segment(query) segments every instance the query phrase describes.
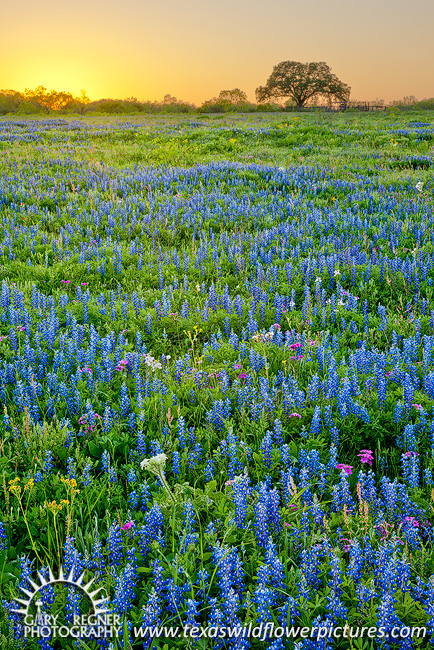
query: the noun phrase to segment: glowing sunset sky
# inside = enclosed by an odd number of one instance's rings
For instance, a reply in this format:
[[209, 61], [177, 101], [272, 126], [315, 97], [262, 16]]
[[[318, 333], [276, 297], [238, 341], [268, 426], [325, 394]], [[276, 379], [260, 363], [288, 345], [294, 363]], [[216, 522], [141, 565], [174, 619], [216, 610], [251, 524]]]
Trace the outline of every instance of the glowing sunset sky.
[[91, 99], [106, 97], [124, 98], [133, 96], [143, 100], [161, 100], [166, 93], [197, 104], [217, 95], [221, 89], [242, 88], [253, 102], [256, 87], [265, 83], [274, 65], [284, 60], [307, 61], [325, 61], [342, 81], [351, 86], [353, 99], [383, 99], [388, 101], [412, 94], [420, 99], [434, 96], [434, 48], [433, 44], [434, 0], [307, 0], [218, 0], [126, 0], [122, 4], [114, 0], [72, 1], [56, 0], [17, 0], [0, 8], [0, 88], [22, 90], [40, 85], [77, 94], [84, 88]]

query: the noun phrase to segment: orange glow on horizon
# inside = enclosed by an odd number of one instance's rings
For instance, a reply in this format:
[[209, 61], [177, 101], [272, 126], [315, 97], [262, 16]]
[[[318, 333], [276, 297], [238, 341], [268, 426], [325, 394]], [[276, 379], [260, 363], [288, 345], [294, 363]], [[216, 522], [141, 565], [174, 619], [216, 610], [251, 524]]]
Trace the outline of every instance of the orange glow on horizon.
[[65, 90], [79, 97], [83, 88], [90, 99], [136, 97], [140, 100], [162, 100], [167, 93], [198, 106], [224, 89], [241, 88], [251, 101], [255, 101], [255, 88], [266, 83], [274, 65], [284, 60], [309, 61], [326, 61], [336, 75], [352, 88], [351, 98], [370, 101], [380, 98], [388, 101], [412, 94], [420, 99], [434, 96], [432, 73], [434, 58], [430, 28], [434, 22], [434, 4], [423, 0], [414, 0], [410, 13], [404, 0], [367, 0], [361, 6], [339, 0], [324, 3], [319, 0], [307, 0], [302, 6], [293, 0], [270, 0], [266, 7], [257, 0], [221, 0], [220, 5], [204, 4], [198, 0], [160, 0], [158, 4], [145, 0], [127, 0], [123, 6], [112, 0], [92, 2], [91, 6], [80, 0], [73, 6], [61, 0], [58, 4], [48, 0], [36, 5], [28, 0], [19, 0], [3, 9], [4, 18], [0, 27], [0, 88], [22, 91], [42, 85], [48, 89]]

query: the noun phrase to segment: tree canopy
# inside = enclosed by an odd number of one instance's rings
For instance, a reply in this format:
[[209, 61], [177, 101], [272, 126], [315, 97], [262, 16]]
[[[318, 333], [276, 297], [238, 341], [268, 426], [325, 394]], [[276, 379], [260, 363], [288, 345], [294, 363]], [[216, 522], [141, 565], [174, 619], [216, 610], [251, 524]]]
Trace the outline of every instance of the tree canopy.
[[324, 62], [303, 63], [292, 61], [283, 61], [276, 65], [265, 86], [261, 86], [256, 89], [256, 97], [258, 102], [264, 102], [272, 99], [289, 98], [295, 101], [297, 107], [302, 108], [308, 101], [321, 98], [336, 99], [344, 102], [349, 99], [351, 88], [341, 81], [331, 71], [329, 66]]
[[223, 101], [227, 101], [233, 104], [240, 104], [248, 102], [246, 93], [238, 88], [230, 90], [224, 90], [220, 91], [219, 95], [218, 100]]

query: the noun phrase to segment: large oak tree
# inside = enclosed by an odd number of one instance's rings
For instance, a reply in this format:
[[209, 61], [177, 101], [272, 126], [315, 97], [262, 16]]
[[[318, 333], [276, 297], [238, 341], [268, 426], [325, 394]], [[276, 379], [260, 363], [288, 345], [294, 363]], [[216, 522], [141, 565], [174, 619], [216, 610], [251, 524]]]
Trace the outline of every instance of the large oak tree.
[[345, 101], [349, 99], [351, 89], [334, 75], [327, 64], [323, 62], [302, 63], [293, 61], [283, 61], [275, 66], [265, 86], [261, 86], [256, 89], [256, 98], [259, 103], [273, 99], [288, 98], [294, 100], [298, 108], [304, 107], [309, 100], [324, 98]]

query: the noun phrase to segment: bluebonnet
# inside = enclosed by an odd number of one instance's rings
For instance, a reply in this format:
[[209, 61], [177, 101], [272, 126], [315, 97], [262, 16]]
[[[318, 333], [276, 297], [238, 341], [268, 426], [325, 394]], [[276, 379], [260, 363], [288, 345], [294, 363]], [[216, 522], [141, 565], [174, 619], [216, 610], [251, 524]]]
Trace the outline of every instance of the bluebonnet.
[[240, 528], [246, 528], [246, 520], [249, 502], [249, 498], [252, 492], [250, 485], [250, 480], [246, 470], [245, 473], [240, 476], [236, 477], [231, 481], [232, 495], [231, 495], [235, 505], [235, 513], [234, 518], [236, 525]]
[[83, 469], [83, 472], [82, 481], [85, 487], [89, 486], [91, 482], [91, 478], [90, 473], [92, 467], [90, 462], [88, 459]]
[[50, 450], [46, 450], [44, 458], [44, 471], [48, 476], [51, 474], [53, 467], [53, 454]]
[[271, 534], [280, 531], [280, 500], [278, 492], [275, 488], [268, 490], [266, 483], [262, 481], [257, 492], [257, 502], [254, 509], [255, 521], [254, 531], [259, 545], [266, 548], [269, 538]]
[[141, 627], [146, 628], [150, 626], [158, 626], [162, 624], [161, 613], [162, 615], [162, 604], [159, 596], [156, 590], [153, 586], [148, 596], [147, 601], [142, 610], [142, 623]]
[[[211, 609], [207, 621], [208, 625], [218, 628], [221, 628], [226, 625], [226, 618], [225, 614], [220, 606], [217, 598], [210, 598], [209, 601]], [[225, 641], [221, 638], [217, 637], [217, 638], [213, 640], [213, 644], [216, 650], [221, 650], [225, 645]]]
[[183, 450], [186, 446], [186, 430], [185, 421], [184, 419], [181, 415], [178, 420], [177, 427], [177, 436], [179, 444], [180, 449]]
[[311, 590], [317, 590], [321, 584], [320, 578], [321, 570], [321, 557], [322, 551], [321, 546], [318, 545], [302, 550], [300, 554], [300, 577], [297, 586], [299, 595], [309, 600], [310, 596]]
[[272, 450], [272, 435], [270, 431], [267, 431], [264, 437], [260, 446], [261, 451], [264, 463], [267, 468], [272, 468], [272, 458], [271, 454]]
[[69, 586], [67, 590], [67, 594], [65, 612], [66, 610], [65, 619], [72, 624], [74, 615], [76, 616], [80, 614], [80, 605], [83, 598], [82, 594], [79, 589], [74, 586]]
[[187, 627], [187, 626], [196, 627], [198, 624], [199, 611], [198, 610], [199, 604], [196, 600], [189, 598], [191, 599], [187, 599], [187, 604], [186, 602], [187, 608], [185, 614], [184, 626]]
[[114, 521], [110, 527], [108, 532], [107, 543], [109, 554], [109, 562], [110, 566], [120, 566], [123, 555], [123, 544], [120, 526], [118, 522]]
[[5, 550], [7, 547], [7, 539], [6, 528], [3, 522], [1, 520], [0, 522], [0, 550]]
[[209, 423], [212, 424], [216, 431], [222, 431], [224, 428], [224, 421], [231, 417], [231, 406], [230, 399], [228, 398], [225, 400], [215, 400], [212, 407], [206, 414], [206, 418]]
[[74, 459], [70, 457], [68, 457], [67, 462], [67, 474], [69, 479], [75, 479], [76, 477], [76, 467]]
[[141, 510], [145, 512], [148, 508], [148, 504], [151, 500], [151, 494], [149, 486], [146, 481], [141, 485]]
[[180, 455], [178, 451], [174, 451], [172, 457], [172, 469], [173, 473], [175, 476], [179, 476], [180, 472]]
[[212, 458], [207, 460], [204, 472], [205, 478], [207, 481], [211, 481], [213, 479], [215, 472], [215, 466], [214, 461]]
[[188, 466], [191, 471], [192, 471], [196, 468], [199, 463], [201, 459], [202, 453], [202, 447], [200, 443], [197, 443], [194, 447], [194, 448], [189, 451], [188, 458]]
[[350, 512], [355, 510], [355, 503], [350, 491], [349, 486], [347, 475], [345, 471], [341, 469], [340, 476], [340, 483], [332, 488], [332, 507], [334, 512], [337, 512], [343, 509], [344, 506], [346, 506]]
[[420, 478], [419, 473], [419, 455], [415, 452], [410, 451], [406, 453], [401, 455], [403, 474], [404, 480], [413, 488], [418, 487]]
[[189, 499], [184, 506], [184, 516], [181, 539], [180, 552], [186, 552], [189, 547], [196, 545], [198, 536], [195, 532], [194, 524], [196, 523], [196, 517], [194, 509], [192, 502]]
[[142, 459], [147, 456], [145, 455], [147, 454], [146, 449], [146, 442], [145, 437], [143, 431], [139, 430], [138, 434], [137, 435], [137, 451], [140, 459]]
[[136, 562], [133, 555], [134, 551], [128, 553], [128, 562], [125, 567], [116, 578], [114, 593], [113, 604], [114, 610], [121, 616], [131, 609], [132, 607], [135, 594], [134, 590], [136, 585], [138, 576]]
[[97, 581], [101, 580], [105, 572], [105, 562], [102, 547], [101, 541], [98, 535], [96, 535], [92, 549], [90, 558], [87, 564], [89, 570], [91, 570]]
[[141, 555], [145, 560], [151, 549], [151, 542], [157, 542], [162, 548], [165, 544], [162, 527], [163, 529], [164, 517], [158, 504], [154, 504], [145, 515], [145, 522], [138, 531], [139, 543]]
[[133, 490], [128, 496], [128, 503], [132, 510], [137, 510], [139, 506], [139, 496], [136, 490]]

